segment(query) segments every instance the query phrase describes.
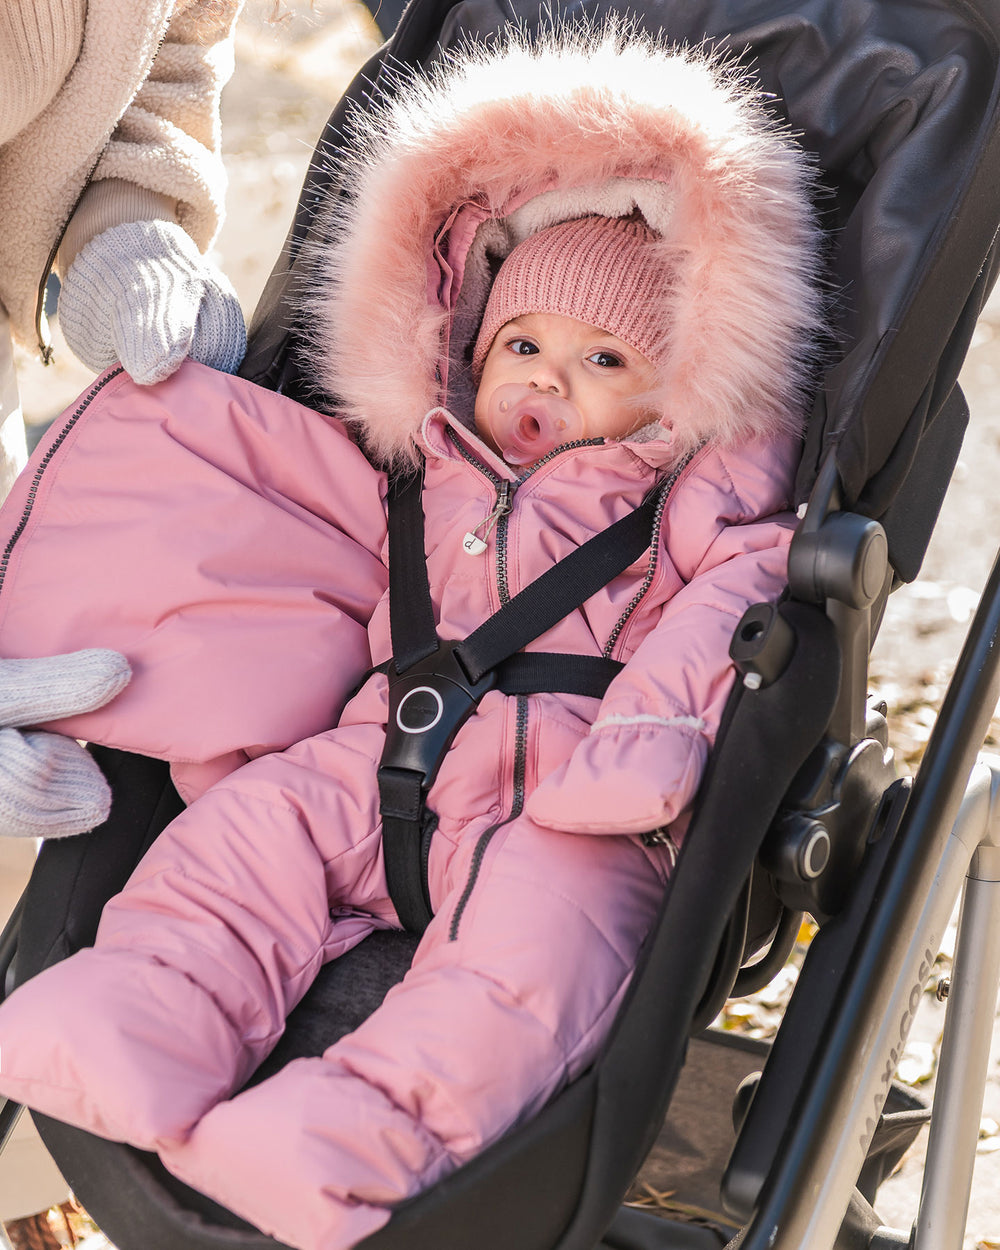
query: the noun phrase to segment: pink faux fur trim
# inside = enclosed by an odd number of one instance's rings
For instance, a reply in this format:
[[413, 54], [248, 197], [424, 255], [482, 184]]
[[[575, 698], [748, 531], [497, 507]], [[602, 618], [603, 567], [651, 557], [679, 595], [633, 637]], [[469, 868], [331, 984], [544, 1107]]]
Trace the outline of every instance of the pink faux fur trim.
[[662, 47], [647, 37], [619, 26], [563, 32], [532, 43], [517, 35], [497, 51], [467, 50], [404, 84], [395, 103], [357, 119], [358, 152], [346, 176], [354, 194], [335, 246], [319, 259], [313, 310], [315, 364], [323, 385], [343, 403], [346, 416], [363, 422], [367, 443], [380, 461], [409, 456], [424, 413], [443, 399], [438, 382], [444, 312], [427, 301], [429, 259], [435, 234], [455, 206], [472, 199], [498, 218], [536, 191], [648, 177], [653, 169], [668, 191], [671, 218], [662, 244], [678, 274], [662, 316], [667, 349], [658, 401], [679, 454], [707, 438], [730, 444], [799, 425], [810, 343], [817, 329], [816, 231], [809, 206], [811, 167], [798, 145], [764, 112], [752, 84], [703, 54]]

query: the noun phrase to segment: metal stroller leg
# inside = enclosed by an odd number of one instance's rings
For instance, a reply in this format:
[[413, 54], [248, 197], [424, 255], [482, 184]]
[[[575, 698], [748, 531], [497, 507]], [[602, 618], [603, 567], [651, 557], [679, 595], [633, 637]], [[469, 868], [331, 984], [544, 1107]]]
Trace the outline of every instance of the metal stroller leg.
[[919, 1212], [915, 1227], [914, 1250], [962, 1250], [990, 1049], [1000, 964], [1000, 760], [983, 757], [978, 768], [988, 767], [990, 774], [989, 809], [985, 817], [985, 832], [972, 857], [964, 889], [928, 1143]]

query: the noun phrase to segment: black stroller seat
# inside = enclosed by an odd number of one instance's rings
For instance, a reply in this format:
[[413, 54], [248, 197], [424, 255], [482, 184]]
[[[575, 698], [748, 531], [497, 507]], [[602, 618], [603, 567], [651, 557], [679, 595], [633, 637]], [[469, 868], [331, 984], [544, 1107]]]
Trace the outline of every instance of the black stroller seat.
[[[915, 579], [960, 447], [968, 413], [956, 377], [996, 271], [1000, 10], [986, 0], [691, 0], [651, 0], [638, 11], [639, 24], [679, 42], [714, 45], [748, 62], [822, 170], [835, 329], [806, 437], [797, 486], [803, 518], [792, 548], [786, 602], [750, 610], [734, 636], [732, 656], [741, 674], [665, 901], [601, 1060], [534, 1117], [432, 1189], [398, 1207], [389, 1223], [362, 1243], [369, 1250], [595, 1250], [695, 1250], [724, 1244], [729, 1233], [618, 1208], [664, 1124], [689, 1049], [708, 1065], [704, 1031], [728, 996], [765, 983], [784, 962], [803, 910], [822, 924], [762, 1075], [739, 1107], [740, 1132], [720, 1187], [735, 1244], [812, 1249], [908, 1245], [910, 1234], [883, 1229], [871, 1205], [879, 1178], [919, 1127], [904, 1099], [906, 1125], [883, 1118], [906, 1016], [896, 1008], [929, 973], [921, 961], [940, 918], [925, 908], [996, 698], [1000, 584], [991, 580], [915, 787], [893, 776], [882, 715], [867, 704], [867, 656], [892, 584]], [[509, 21], [534, 29], [551, 19], [521, 0], [412, 0], [390, 42], [366, 66], [335, 111], [318, 146], [292, 229], [254, 320], [244, 376], [315, 405], [315, 382], [305, 373], [297, 315], [312, 246], [321, 242], [319, 208], [341, 193], [334, 154], [344, 142], [346, 110], [395, 87], [394, 64], [425, 64], [465, 38], [488, 39]], [[16, 922], [2, 942], [12, 984], [93, 941], [101, 909], [181, 805], [161, 762], [95, 747], [116, 797], [109, 823], [83, 838], [45, 844]], [[120, 1250], [263, 1250], [276, 1242], [171, 1177], [154, 1157], [38, 1116], [39, 1132], [76, 1194]], [[255, 1081], [299, 1055], [319, 1053], [365, 1018], [407, 966], [417, 940], [410, 934], [377, 934], [323, 970]], [[568, 5], [563, 16], [601, 18], [608, 5]], [[705, 1097], [730, 1112], [737, 1089], [726, 1087]]]

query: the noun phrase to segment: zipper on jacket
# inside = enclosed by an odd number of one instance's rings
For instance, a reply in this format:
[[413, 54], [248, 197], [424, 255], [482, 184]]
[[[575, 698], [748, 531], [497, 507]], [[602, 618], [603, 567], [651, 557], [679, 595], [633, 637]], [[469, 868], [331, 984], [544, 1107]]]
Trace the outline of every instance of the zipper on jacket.
[[101, 377], [83, 399], [78, 407], [68, 419], [36, 469], [19, 522], [0, 558], [0, 592], [2, 592], [7, 569], [11, 555], [31, 516], [43, 475], [57, 452], [79, 419], [105, 386], [125, 371], [119, 366]]
[[510, 599], [506, 587], [506, 520], [514, 504], [514, 492], [535, 472], [564, 451], [571, 451], [578, 447], [598, 446], [605, 439], [577, 439], [571, 442], [560, 442], [560, 446], [554, 447], [512, 481], [497, 474], [464, 444], [451, 426], [446, 426], [445, 434], [463, 460], [488, 480], [496, 492], [496, 501], [490, 512], [462, 538], [462, 545], [469, 555], [485, 555], [487, 538], [496, 528], [497, 562], [497, 581], [499, 585], [501, 603]]
[[[497, 490], [497, 505], [482, 524], [492, 521], [496, 530], [496, 566], [498, 590], [501, 606], [510, 601], [508, 578], [507, 543], [509, 518], [512, 511], [514, 494], [535, 472], [561, 453], [582, 447], [598, 445], [604, 442], [603, 438], [574, 440], [556, 447], [529, 467], [513, 482], [500, 478], [480, 462], [455, 439], [455, 444], [465, 459], [492, 480]], [[488, 537], [492, 524], [483, 537]]]
[[676, 483], [684, 470], [700, 448], [699, 446], [687, 454], [657, 489], [659, 495], [651, 529], [650, 553], [645, 576], [641, 585], [614, 626], [602, 652], [603, 658], [610, 658], [623, 629], [638, 607], [648, 591], [654, 579], [658, 563], [660, 533], [667, 502]]
[[509, 512], [512, 505], [512, 484], [507, 480], [500, 480], [497, 489], [497, 497], [496, 504], [486, 518], [463, 536], [462, 545], [466, 553], [475, 556], [485, 554], [489, 537], [499, 520]]
[[449, 930], [449, 941], [457, 940], [461, 921], [479, 877], [483, 859], [492, 840], [499, 829], [516, 819], [522, 812], [525, 800], [528, 710], [528, 698], [524, 695], [517, 695], [517, 715], [514, 766], [514, 792], [510, 811], [507, 817], [486, 829], [480, 836], [475, 846], [465, 887], [455, 909]]
[[[493, 520], [496, 530], [496, 567], [498, 591], [501, 605], [506, 605], [510, 600], [507, 557], [508, 519], [512, 511], [514, 494], [538, 469], [563, 452], [581, 447], [595, 445], [605, 442], [602, 438], [575, 441], [560, 445], [533, 464], [513, 482], [499, 479], [483, 466], [482, 471], [493, 478], [497, 491], [497, 503], [486, 522]], [[478, 463], [471, 455], [467, 457], [473, 465]]]
[[92, 182], [97, 168], [104, 153], [103, 148], [87, 175], [70, 211], [62, 225], [49, 254], [37, 288], [35, 311], [35, 331], [38, 349], [43, 364], [47, 366], [52, 363], [54, 348], [43, 327], [45, 298], [48, 281], [54, 269], [56, 258], [70, 223]]

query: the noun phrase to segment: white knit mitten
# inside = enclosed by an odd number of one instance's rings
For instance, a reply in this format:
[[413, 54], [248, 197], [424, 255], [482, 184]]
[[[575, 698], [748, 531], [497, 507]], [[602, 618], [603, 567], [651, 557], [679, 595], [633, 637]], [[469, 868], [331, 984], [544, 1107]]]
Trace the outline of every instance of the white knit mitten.
[[107, 819], [111, 800], [109, 787], [93, 758], [73, 739], [46, 731], [22, 731], [20, 727], [94, 710], [112, 700], [127, 684], [131, 675], [126, 658], [113, 650], [93, 649], [41, 659], [0, 660], [0, 770], [0, 835], [24, 837], [61, 837], [88, 831]]
[[69, 347], [86, 364], [98, 372], [119, 361], [135, 382], [151, 385], [170, 376], [187, 356], [223, 372], [235, 372], [246, 351], [246, 329], [237, 296], [229, 280], [203, 257], [189, 235], [176, 223], [153, 219], [111, 227], [96, 236], [79, 253], [62, 282], [58, 306], [61, 327]]

